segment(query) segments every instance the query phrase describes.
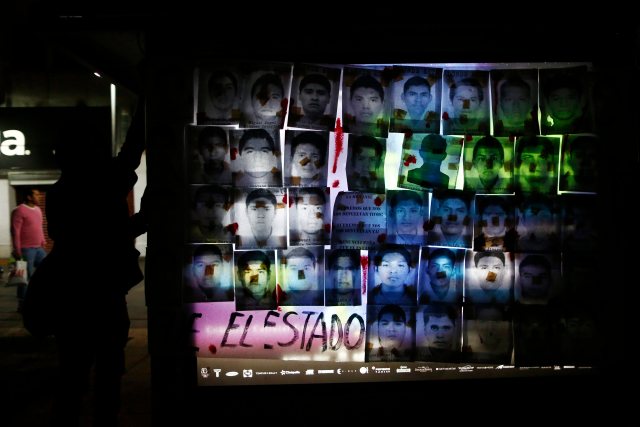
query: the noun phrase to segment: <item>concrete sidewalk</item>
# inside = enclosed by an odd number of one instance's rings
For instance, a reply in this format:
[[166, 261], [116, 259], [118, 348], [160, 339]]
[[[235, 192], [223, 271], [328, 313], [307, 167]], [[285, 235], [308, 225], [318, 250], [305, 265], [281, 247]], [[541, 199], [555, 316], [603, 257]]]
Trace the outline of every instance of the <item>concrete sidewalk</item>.
[[[21, 315], [17, 311], [16, 286], [5, 286], [8, 273], [6, 269], [0, 281], [0, 379], [3, 411], [0, 424], [4, 427], [33, 427], [48, 426], [49, 417], [53, 399], [57, 369], [55, 342], [53, 338], [41, 339], [34, 338], [23, 328]], [[131, 325], [126, 352], [126, 370], [122, 384], [122, 399], [123, 403], [120, 416], [120, 426], [150, 427], [150, 364], [147, 343], [147, 314], [144, 296], [144, 281], [132, 289], [127, 298]], [[90, 403], [88, 398], [84, 404], [83, 426], [91, 426]], [[142, 266], [144, 272], [144, 260]]]

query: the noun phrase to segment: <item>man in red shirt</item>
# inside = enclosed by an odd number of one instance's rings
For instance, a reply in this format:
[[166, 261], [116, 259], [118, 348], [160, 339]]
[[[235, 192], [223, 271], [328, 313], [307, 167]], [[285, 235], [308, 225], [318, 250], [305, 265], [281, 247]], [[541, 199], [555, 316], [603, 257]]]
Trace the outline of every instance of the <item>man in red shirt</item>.
[[[16, 260], [23, 259], [27, 260], [27, 279], [31, 277], [36, 268], [38, 267], [46, 255], [44, 247], [46, 243], [43, 228], [43, 215], [38, 203], [41, 193], [36, 189], [28, 188], [24, 194], [24, 198], [23, 203], [19, 205], [12, 211], [11, 220], [11, 230], [13, 249], [13, 256]], [[26, 290], [26, 286], [18, 286], [17, 292], [18, 304], [18, 311], [20, 311]]]

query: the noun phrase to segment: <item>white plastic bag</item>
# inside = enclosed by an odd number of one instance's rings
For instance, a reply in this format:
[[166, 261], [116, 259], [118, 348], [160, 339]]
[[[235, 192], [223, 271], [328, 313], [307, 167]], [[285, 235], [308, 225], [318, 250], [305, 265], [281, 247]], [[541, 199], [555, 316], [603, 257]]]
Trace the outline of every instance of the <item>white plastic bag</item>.
[[8, 285], [15, 285], [13, 286], [22, 285], [27, 285], [27, 262], [23, 260], [18, 260], [15, 262], [15, 266], [10, 273], [8, 281]]

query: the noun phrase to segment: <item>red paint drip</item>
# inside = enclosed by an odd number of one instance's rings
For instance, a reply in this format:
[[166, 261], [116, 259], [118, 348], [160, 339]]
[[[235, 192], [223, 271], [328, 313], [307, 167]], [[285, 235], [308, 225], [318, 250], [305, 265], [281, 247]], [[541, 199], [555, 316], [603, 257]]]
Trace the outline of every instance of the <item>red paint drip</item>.
[[360, 258], [362, 273], [363, 271], [363, 281], [361, 286], [362, 290], [362, 294], [365, 295], [367, 291], [367, 286], [368, 264], [368, 256], [361, 256]]
[[284, 299], [285, 295], [285, 294], [281, 287], [279, 283], [277, 283], [276, 288], [276, 300], [279, 307], [281, 301]]
[[405, 139], [411, 139], [413, 135], [413, 131], [409, 129], [408, 129], [404, 131]]
[[338, 164], [338, 160], [340, 155], [343, 151], [344, 147], [344, 140], [343, 127], [342, 129], [340, 118], [337, 118], [336, 125], [334, 130], [335, 134], [335, 151], [332, 172], [336, 174]]
[[232, 223], [227, 226], [226, 229], [234, 235], [235, 235], [238, 229], [238, 223]]
[[287, 203], [287, 195], [286, 192], [283, 196], [282, 201], [282, 203], [286, 205]]
[[281, 117], [280, 128], [284, 127], [284, 122], [285, 118], [287, 115], [288, 104], [288, 100], [287, 98], [283, 98], [281, 101]]
[[374, 199], [374, 204], [377, 206], [381, 206], [382, 202], [383, 204], [383, 199], [379, 196]]
[[233, 147], [230, 152], [230, 157], [232, 161], [237, 159], [236, 158], [238, 153], [238, 149], [235, 147]]
[[217, 348], [214, 344], [210, 344], [208, 348], [209, 352], [212, 354], [216, 354], [217, 352]]
[[333, 189], [334, 188], [337, 188], [340, 184], [339, 180], [335, 180], [332, 184]]
[[465, 137], [465, 141], [471, 141], [473, 138], [473, 136], [471, 135], [466, 134]]
[[450, 120], [449, 119], [449, 117], [448, 112], [444, 112], [442, 115], [442, 119], [446, 121]]

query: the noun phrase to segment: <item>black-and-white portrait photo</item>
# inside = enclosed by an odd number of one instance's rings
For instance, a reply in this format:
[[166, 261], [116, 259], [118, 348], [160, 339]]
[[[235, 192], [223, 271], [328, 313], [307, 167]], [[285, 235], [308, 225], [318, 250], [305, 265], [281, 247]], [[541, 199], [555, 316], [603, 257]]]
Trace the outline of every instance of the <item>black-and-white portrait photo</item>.
[[520, 253], [516, 255], [515, 290], [515, 300], [522, 304], [545, 305], [551, 301], [556, 299], [561, 295], [560, 266], [558, 254], [542, 254]]
[[231, 187], [224, 187], [212, 185], [193, 185], [189, 187], [190, 195], [190, 206], [191, 208], [188, 229], [188, 241], [196, 243], [233, 243], [233, 231], [230, 226], [233, 216], [233, 195]]
[[427, 190], [455, 188], [462, 149], [462, 139], [458, 137], [452, 137], [433, 134], [405, 134], [398, 180], [398, 186], [405, 188]]
[[371, 136], [350, 135], [348, 139], [348, 153], [346, 170], [348, 185], [350, 191], [361, 191], [378, 193], [382, 194], [385, 190], [384, 166], [386, 153], [386, 140], [381, 138], [375, 138]]
[[427, 361], [449, 363], [456, 363], [460, 361], [461, 355], [461, 311], [459, 305], [451, 304], [437, 304], [419, 305], [416, 317], [416, 361]]
[[233, 130], [229, 132], [232, 137], [231, 152], [232, 182], [235, 187], [257, 187], [282, 186], [282, 170], [279, 131], [272, 132], [265, 129], [248, 129], [246, 130]]
[[467, 251], [466, 255], [465, 286], [464, 298], [466, 302], [477, 304], [510, 304], [513, 300], [513, 265], [512, 254], [494, 250], [477, 252]]
[[299, 186], [307, 187], [308, 186], [319, 187], [327, 185], [327, 181], [328, 165], [327, 166], [329, 133], [327, 132], [309, 131], [297, 131], [287, 130], [285, 133], [285, 147], [284, 156], [285, 178], [285, 185], [294, 187]]
[[344, 131], [351, 134], [368, 135], [386, 138], [388, 134], [389, 120], [387, 93], [388, 89], [387, 84], [383, 80], [383, 72], [379, 70], [350, 67], [344, 67], [343, 72], [342, 95], [342, 112]]
[[390, 131], [403, 133], [409, 131], [420, 133], [433, 133], [438, 134], [440, 130], [441, 88], [442, 69], [437, 68], [398, 66], [393, 66], [394, 78], [391, 86], [392, 108]]
[[404, 307], [394, 304], [389, 304], [378, 306], [367, 306], [367, 339], [365, 361], [383, 361], [388, 362], [413, 360], [414, 340], [414, 313], [415, 307]]
[[291, 75], [291, 65], [285, 64], [255, 64], [254, 68], [247, 71], [246, 83], [242, 100], [240, 128], [248, 128], [278, 129], [283, 128], [287, 109]]
[[474, 223], [474, 240], [473, 249], [476, 251], [500, 251], [511, 252], [515, 251], [518, 237], [516, 230], [516, 219], [515, 206], [516, 198], [513, 196], [476, 195], [475, 200], [475, 209], [476, 217]]
[[240, 118], [240, 103], [243, 87], [243, 76], [235, 66], [231, 65], [221, 67], [219, 66], [213, 66], [203, 65], [197, 69], [198, 77], [198, 101], [197, 124], [202, 125], [238, 125]]
[[496, 304], [474, 304], [465, 309], [465, 315], [463, 335], [463, 352], [466, 361], [479, 363], [510, 364], [512, 359], [513, 344], [512, 335], [512, 315], [508, 306]]
[[541, 123], [542, 135], [550, 135], [584, 133], [593, 132], [593, 103], [591, 93], [591, 85], [589, 73], [585, 66], [578, 67], [541, 69], [539, 73], [540, 77]]
[[232, 184], [231, 176], [229, 146], [227, 131], [221, 127], [211, 126], [188, 126], [186, 131], [188, 144], [187, 153], [187, 166], [188, 170], [189, 182], [195, 184], [207, 184], [230, 185]]
[[489, 72], [477, 70], [444, 70], [443, 79], [443, 125], [445, 134], [462, 135], [466, 134], [475, 135], [489, 134], [490, 111], [489, 100]]
[[513, 181], [513, 163], [514, 143], [505, 137], [495, 138], [491, 136], [475, 137], [465, 142], [464, 155], [464, 190], [473, 191], [479, 194], [506, 194], [513, 193], [514, 188]]
[[293, 81], [291, 97], [291, 106], [288, 118], [288, 127], [329, 131], [334, 129], [338, 103], [341, 69], [325, 67], [317, 65], [295, 64], [293, 72]]
[[408, 306], [415, 306], [417, 302], [417, 284], [418, 256], [419, 248], [415, 246], [406, 246], [394, 244], [387, 244], [378, 249], [369, 251], [369, 269], [368, 304], [380, 305], [387, 304], [396, 304]]
[[597, 193], [598, 177], [599, 140], [596, 135], [585, 135], [564, 135], [562, 143], [562, 151], [559, 190], [571, 192], [582, 192]]
[[494, 126], [494, 136], [516, 136], [526, 134], [538, 134], [537, 100], [538, 96], [538, 73], [536, 69], [511, 69], [507, 70], [491, 70], [493, 110]]
[[473, 193], [456, 190], [444, 190], [440, 191], [434, 191], [431, 201], [429, 222], [432, 227], [428, 233], [428, 245], [455, 247], [467, 248], [471, 248], [473, 231]]
[[287, 235], [286, 231], [287, 215], [285, 202], [286, 192], [285, 188], [248, 188], [237, 191], [234, 213], [234, 223], [237, 227], [235, 243], [237, 248], [259, 248], [274, 249], [287, 247]]
[[533, 194], [528, 197], [522, 198], [516, 208], [517, 222], [516, 230], [518, 237], [516, 244], [516, 248], [518, 252], [551, 252], [559, 250], [560, 246], [560, 209], [558, 205], [557, 197], [549, 197]]
[[350, 249], [332, 249], [325, 252], [326, 269], [325, 290], [325, 304], [328, 306], [357, 306], [361, 305], [362, 298], [360, 250]]
[[329, 188], [325, 187], [307, 187], [303, 188], [289, 188], [289, 231], [290, 245], [297, 246], [326, 245], [330, 243], [330, 231], [331, 219], [329, 203], [330, 201], [330, 195]]
[[413, 245], [422, 246], [426, 244], [426, 227], [428, 220], [428, 209], [429, 197], [429, 193], [409, 190], [387, 190], [387, 237], [386, 242], [407, 245]]
[[515, 173], [514, 177], [515, 189], [520, 192], [525, 193], [557, 194], [558, 180], [557, 169], [560, 141], [560, 137], [536, 136], [524, 136], [516, 139], [515, 146]]

